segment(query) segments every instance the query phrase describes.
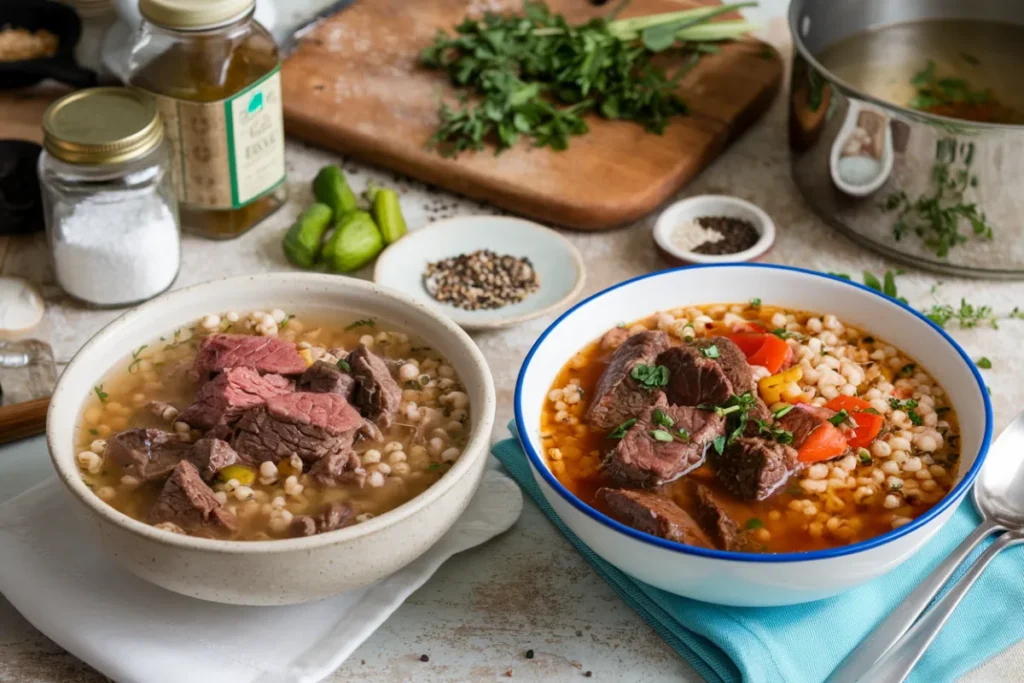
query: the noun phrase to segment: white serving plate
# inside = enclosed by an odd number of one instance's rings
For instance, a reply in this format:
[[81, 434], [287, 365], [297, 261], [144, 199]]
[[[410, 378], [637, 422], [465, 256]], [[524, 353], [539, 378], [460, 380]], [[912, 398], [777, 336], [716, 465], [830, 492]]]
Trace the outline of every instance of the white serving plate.
[[[515, 416], [520, 438], [542, 493], [568, 527], [602, 558], [637, 579], [678, 595], [719, 604], [741, 606], [774, 606], [801, 603], [828, 597], [876, 578], [907, 560], [944, 526], [970, 488], [982, 464], [991, 439], [993, 421], [991, 405], [984, 382], [973, 362], [951, 337], [918, 312], [862, 285], [812, 271], [773, 265], [735, 264], [679, 268], [630, 280], [588, 298], [561, 316], [537, 341], [522, 366], [515, 394]], [[962, 450], [957, 482], [949, 494], [926, 513], [902, 527], [863, 542], [821, 551], [777, 554], [735, 553], [687, 546], [638, 532], [587, 506], [557, 481], [541, 456], [540, 417], [543, 403], [560, 368], [580, 347], [622, 321], [632, 321], [662, 310], [697, 304], [744, 302], [756, 297], [773, 305], [835, 315], [841, 320], [859, 326], [901, 349], [929, 371], [946, 390], [960, 419]]]
[[[389, 247], [378, 257], [374, 271], [374, 281], [403, 293], [433, 308], [467, 330], [495, 329], [510, 326], [545, 314], [575, 299], [583, 288], [585, 281], [585, 268], [581, 255], [568, 240], [555, 231], [524, 219], [487, 215], [474, 215], [442, 220], [410, 233]], [[429, 262], [488, 248], [496, 253], [529, 258], [540, 279], [540, 288], [520, 302], [497, 309], [470, 311], [436, 301], [425, 289], [422, 276]]]

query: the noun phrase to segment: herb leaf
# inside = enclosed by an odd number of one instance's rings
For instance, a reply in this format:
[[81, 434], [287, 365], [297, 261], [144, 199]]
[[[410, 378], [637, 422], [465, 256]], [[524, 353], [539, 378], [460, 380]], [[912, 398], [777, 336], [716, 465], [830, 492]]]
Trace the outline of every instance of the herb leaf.
[[666, 427], [670, 427], [674, 426], [674, 420], [668, 415], [660, 409], [655, 409], [652, 414], [652, 421], [656, 424]]
[[636, 418], [632, 418], [625, 421], [607, 435], [607, 439], [617, 440], [622, 439], [631, 427], [636, 424], [637, 420]]
[[718, 436], [713, 440], [712, 444], [715, 450], [719, 455], [723, 455], [726, 444], [726, 436]]
[[101, 402], [106, 402], [108, 395], [107, 393], [103, 391], [103, 385], [101, 384], [94, 387], [93, 390]]
[[346, 331], [350, 331], [357, 328], [362, 327], [375, 327], [375, 320], [371, 319], [360, 319], [350, 324], [343, 329]]
[[343, 372], [350, 373], [351, 371], [351, 366], [346, 359], [339, 359], [336, 364], [339, 370], [342, 370]]
[[762, 304], [762, 300], [759, 298], [752, 298], [749, 302], [750, 307], [755, 308], [760, 308]]
[[710, 359], [715, 359], [719, 358], [720, 354], [719, 350], [717, 345], [709, 345], [709, 346], [701, 348], [701, 351], [704, 356]]
[[141, 352], [149, 346], [144, 344], [131, 353], [132, 359], [127, 372], [132, 373], [137, 370], [143, 359], [140, 356]]
[[669, 372], [667, 367], [662, 365], [652, 366], [641, 364], [636, 364], [630, 374], [631, 378], [633, 379], [642, 387], [649, 390], [667, 385], [669, 378]]
[[749, 530], [753, 530], [763, 528], [764, 524], [759, 518], [754, 517], [749, 519], [744, 525], [745, 529]]
[[982, 357], [976, 360], [976, 364], [979, 368], [986, 369], [992, 369], [992, 363], [990, 359], [986, 357]]

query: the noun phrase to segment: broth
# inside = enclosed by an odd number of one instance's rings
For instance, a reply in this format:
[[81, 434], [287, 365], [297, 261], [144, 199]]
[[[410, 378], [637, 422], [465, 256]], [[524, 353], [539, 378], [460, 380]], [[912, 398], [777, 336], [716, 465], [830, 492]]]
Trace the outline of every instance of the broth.
[[[705, 338], [750, 329], [752, 322], [785, 337], [795, 366], [803, 373], [795, 386], [784, 389], [784, 400], [771, 405], [759, 385], [758, 391], [774, 413], [780, 406], [804, 403], [820, 407], [840, 395], [854, 395], [870, 402], [871, 410], [884, 416], [884, 425], [869, 446], [796, 470], [785, 484], [763, 501], [741, 499], [724, 486], [711, 463], [713, 454], [698, 468], [653, 490], [663, 493], [696, 519], [695, 482], [705, 486], [738, 526], [747, 550], [766, 552], [800, 552], [843, 546], [882, 534], [915, 519], [946, 495], [955, 479], [959, 454], [959, 426], [940, 386], [910, 358], [882, 340], [828, 316], [764, 306], [714, 304], [662, 312], [620, 328], [623, 338], [658, 329], [668, 334], [672, 348]], [[606, 342], [607, 335], [584, 346], [558, 373], [541, 414], [541, 434], [548, 465], [560, 482], [587, 504], [616, 517], [597, 492], [604, 487], [629, 486], [612, 480], [605, 465], [616, 444], [608, 431], [588, 425], [588, 410], [618, 345]], [[900, 410], [890, 404], [894, 400], [904, 402]]]
[[[118, 510], [140, 521], [150, 522], [153, 508], [165, 486], [166, 476], [145, 482], [110, 460], [107, 440], [126, 429], [143, 428], [166, 430], [191, 443], [218, 430], [194, 429], [177, 419], [195, 399], [200, 385], [192, 369], [202, 340], [215, 334], [272, 336], [293, 345], [307, 365], [321, 359], [347, 371], [344, 354], [363, 345], [386, 362], [401, 388], [401, 401], [391, 425], [380, 427], [379, 436], [358, 435], [352, 447], [364, 472], [362, 479], [352, 477], [325, 484], [312, 477], [310, 464], [293, 452], [271, 463], [242, 463], [249, 473], [224, 467], [208, 483], [225, 508], [237, 517], [238, 531], [227, 533], [205, 527], [194, 533], [243, 540], [261, 540], [295, 535], [289, 525], [296, 516], [315, 515], [331, 503], [342, 503], [351, 510], [351, 522], [369, 519], [414, 498], [443, 476], [468, 441], [469, 400], [455, 372], [440, 354], [415, 337], [371, 319], [359, 320], [289, 316], [277, 310], [276, 320], [266, 327], [267, 313], [212, 315], [192, 326], [174, 330], [140, 347], [106, 374], [84, 403], [77, 435], [78, 462], [84, 481], [99, 497]], [[237, 447], [237, 424], [215, 435]], [[172, 409], [152, 409], [153, 401], [170, 405]], [[235, 472], [252, 477], [252, 481], [238, 481]]]
[[[841, 80], [859, 90], [901, 106], [907, 106], [954, 118], [999, 123], [1024, 123], [1024, 95], [1018, 85], [1016, 76], [1024, 51], [1024, 27], [1003, 23], [963, 20], [931, 20], [892, 25], [859, 33], [827, 47], [817, 58], [824, 67]], [[949, 94], [960, 101], [943, 104], [926, 100], [915, 100], [925, 78], [914, 78], [929, 68], [929, 61], [932, 65], [933, 83], [950, 78]]]

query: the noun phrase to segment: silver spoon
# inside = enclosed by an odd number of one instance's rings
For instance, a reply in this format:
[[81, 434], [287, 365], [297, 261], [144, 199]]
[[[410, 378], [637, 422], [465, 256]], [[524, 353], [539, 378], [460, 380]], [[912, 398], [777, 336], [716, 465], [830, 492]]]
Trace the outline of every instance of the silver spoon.
[[[825, 683], [854, 683], [858, 681], [902, 681], [920, 658], [971, 586], [998, 552], [1024, 539], [1024, 514], [1024, 413], [1020, 413], [1007, 427], [992, 446], [973, 490], [973, 503], [983, 518], [981, 524], [841, 662]], [[1015, 530], [999, 538], [975, 563], [967, 574], [919, 621], [915, 623], [947, 581], [979, 543], [993, 533], [1008, 529]], [[898, 664], [907, 670], [897, 679], [893, 667]], [[888, 675], [879, 672], [883, 666]]]

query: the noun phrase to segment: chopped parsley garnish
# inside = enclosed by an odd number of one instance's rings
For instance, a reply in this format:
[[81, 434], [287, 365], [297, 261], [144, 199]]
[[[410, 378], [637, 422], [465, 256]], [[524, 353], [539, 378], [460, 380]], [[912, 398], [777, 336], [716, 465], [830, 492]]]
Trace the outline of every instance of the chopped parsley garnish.
[[916, 369], [916, 364], [910, 363], [905, 365], [901, 368], [899, 372], [900, 376], [907, 377], [913, 375]]
[[607, 435], [608, 439], [618, 440], [623, 438], [628, 430], [637, 422], [637, 418], [632, 418], [625, 421]]
[[702, 354], [707, 358], [711, 359], [715, 359], [719, 358], [720, 354], [719, 350], [717, 345], [710, 345], [701, 349]]
[[688, 442], [690, 439], [689, 431], [682, 427], [677, 430], [679, 436], [683, 441]]
[[721, 456], [724, 452], [726, 444], [726, 436], [718, 436], [713, 440], [712, 444], [716, 452]]
[[912, 409], [907, 411], [908, 418], [910, 419], [913, 424], [919, 426], [923, 424], [923, 418], [914, 410]]
[[777, 442], [784, 445], [792, 443], [794, 438], [793, 433], [779, 426], [775, 426], [764, 420], [755, 420], [760, 435], [765, 435], [773, 439]]
[[879, 411], [872, 407], [869, 407], [860, 412], [876, 415], [882, 415]]
[[749, 412], [756, 404], [756, 399], [750, 391], [740, 395], [733, 395], [721, 406], [710, 404], [698, 404], [698, 409], [714, 412], [718, 416], [726, 418], [729, 431], [727, 440], [723, 441], [722, 450], [716, 448], [720, 454], [726, 445], [730, 444], [743, 435], [749, 420]]
[[992, 369], [992, 364], [991, 360], [986, 357], [981, 357], [976, 361], [976, 365], [980, 368], [985, 369]]
[[666, 427], [671, 427], [675, 424], [672, 418], [660, 409], [654, 409], [652, 416], [653, 423]]
[[671, 442], [674, 440], [672, 435], [668, 431], [660, 430], [653, 430], [649, 431], [650, 436], [657, 441], [662, 442]]
[[776, 419], [779, 419], [794, 409], [796, 407], [793, 405], [786, 405], [773, 413], [773, 417]]
[[108, 398], [108, 394], [103, 391], [103, 385], [101, 384], [94, 387], [93, 390], [101, 402], [105, 402]]
[[352, 323], [344, 328], [345, 331], [349, 331], [361, 327], [375, 327], [375, 320], [371, 319], [361, 319]]
[[133, 373], [139, 366], [143, 359], [140, 356], [141, 352], [147, 348], [148, 348], [148, 345], [144, 344], [137, 349], [131, 352], [132, 360], [128, 368], [128, 373]]
[[760, 308], [762, 304], [762, 302], [760, 298], [752, 298], [749, 302], [750, 307], [755, 308]]
[[749, 530], [753, 530], [763, 528], [764, 524], [760, 519], [755, 517], [748, 520], [745, 525], [745, 529]]
[[912, 424], [919, 425], [923, 424], [923, 418], [913, 409], [918, 406], [918, 402], [913, 399], [908, 399], [901, 401], [898, 399], [894, 398], [889, 401], [891, 407], [895, 410], [905, 410]]
[[849, 419], [849, 415], [848, 410], [842, 409], [833, 416], [827, 420], [834, 426], [838, 426]]
[[987, 305], [975, 306], [962, 298], [959, 309], [955, 309], [949, 304], [933, 305], [926, 313], [927, 317], [941, 327], [946, 327], [950, 320], [956, 320], [959, 327], [967, 329], [974, 328], [983, 323], [988, 323], [994, 328], [998, 329], [998, 319], [993, 314], [992, 307]]
[[633, 369], [630, 375], [634, 380], [644, 388], [649, 390], [667, 385], [669, 378], [669, 372], [667, 367], [661, 365], [653, 366], [642, 364], [637, 364]]
[[[170, 350], [178, 347], [182, 343], [185, 341], [180, 338], [182, 332], [180, 329], [176, 329], [173, 334], [172, 343], [165, 345], [165, 350]], [[161, 341], [165, 340], [161, 336]]]
[[339, 370], [341, 370], [347, 373], [351, 372], [351, 366], [346, 359], [339, 359], [336, 364]]
[[804, 338], [803, 335], [793, 332], [787, 330], [783, 328], [776, 328], [770, 333], [779, 338], [784, 340], [792, 338], [800, 340]]

